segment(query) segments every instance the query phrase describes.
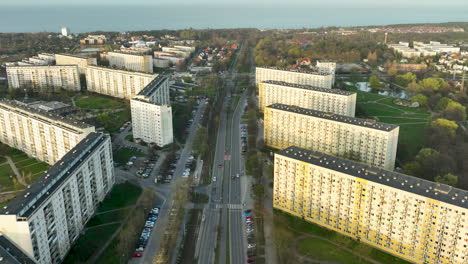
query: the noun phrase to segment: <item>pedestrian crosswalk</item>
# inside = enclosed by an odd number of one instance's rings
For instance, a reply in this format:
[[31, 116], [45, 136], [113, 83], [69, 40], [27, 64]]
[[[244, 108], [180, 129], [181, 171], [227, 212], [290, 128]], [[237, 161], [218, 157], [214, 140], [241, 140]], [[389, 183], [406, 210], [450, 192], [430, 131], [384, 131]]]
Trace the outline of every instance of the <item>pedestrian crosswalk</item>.
[[240, 209], [238, 210], [242, 209], [242, 204], [216, 204], [215, 207], [217, 209], [225, 208], [232, 209]]

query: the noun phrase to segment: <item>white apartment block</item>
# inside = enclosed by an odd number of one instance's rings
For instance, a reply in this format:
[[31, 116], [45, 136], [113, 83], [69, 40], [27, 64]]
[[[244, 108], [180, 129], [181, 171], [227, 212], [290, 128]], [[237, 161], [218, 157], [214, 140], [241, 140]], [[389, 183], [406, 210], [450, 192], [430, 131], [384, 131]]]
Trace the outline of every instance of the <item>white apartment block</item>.
[[61, 65], [59, 66], [9, 66], [6, 68], [8, 80], [8, 84], [10, 88], [18, 89], [19, 88], [31, 88], [35, 90], [50, 91], [50, 90], [57, 91], [63, 89], [73, 91], [80, 91], [81, 88], [78, 67], [75, 65]]
[[153, 80], [159, 75], [153, 74], [126, 71], [103, 67], [89, 66], [86, 69], [86, 74], [87, 90], [93, 92], [119, 98], [131, 99], [137, 95], [142, 90]]
[[140, 72], [153, 73], [153, 60], [151, 55], [147, 55], [133, 54], [116, 51], [107, 53], [107, 58], [111, 67], [116, 67], [121, 69]]
[[196, 48], [192, 46], [187, 46], [175, 45], [174, 48], [181, 50], [183, 50], [189, 52], [195, 52]]
[[188, 58], [190, 56], [191, 52], [190, 50], [181, 49], [174, 47], [162, 47], [162, 52], [174, 53], [181, 56], [185, 58]]
[[11, 240], [29, 255], [34, 257], [35, 261], [40, 264], [50, 264], [61, 263], [70, 249], [74, 241], [78, 238], [86, 223], [94, 213], [97, 207], [111, 189], [115, 181], [113, 169], [113, 162], [110, 136], [97, 133], [91, 133], [60, 160], [50, 168], [37, 180], [0, 210], [0, 232]]
[[310, 71], [281, 69], [282, 68], [270, 67], [256, 67], [256, 83], [257, 85], [261, 82], [269, 80], [285, 82], [306, 85], [314, 86], [320, 88], [331, 89], [333, 84], [333, 80], [334, 76], [331, 74], [322, 73]]
[[20, 102], [4, 99], [0, 101], [0, 141], [5, 144], [22, 151], [28, 155], [42, 161], [52, 165], [60, 159], [84, 138], [90, 133], [95, 131], [95, 127], [88, 124], [35, 108], [30, 107]]
[[375, 122], [375, 120], [368, 120], [322, 112], [298, 107], [280, 104], [273, 104], [265, 108], [264, 121], [264, 139], [267, 146], [279, 149], [283, 149], [292, 146], [297, 146], [303, 148], [360, 161], [375, 166], [391, 170], [394, 168], [398, 141], [399, 127], [394, 125]]
[[266, 81], [258, 83], [259, 99], [259, 109], [263, 112], [266, 106], [277, 103], [301, 107], [324, 112], [328, 112], [341, 115], [354, 117], [355, 113], [356, 99], [356, 93], [342, 90], [318, 88], [312, 86], [273, 81]]
[[421, 42], [414, 41], [413, 44], [415, 49], [425, 54], [432, 55], [443, 53], [450, 53], [448, 54], [455, 53], [460, 53], [460, 48], [434, 41], [430, 41], [428, 44]]
[[133, 138], [142, 140], [147, 143], [153, 143], [159, 146], [163, 146], [173, 142], [172, 109], [169, 96], [169, 85], [168, 78], [164, 76], [159, 76], [144, 88], [136, 97], [131, 100], [131, 110], [133, 133]]
[[81, 74], [85, 74], [86, 70], [86, 67], [90, 65], [97, 65], [97, 59], [95, 58], [84, 56], [69, 54], [56, 54], [55, 57], [56, 61], [56, 65], [77, 65], [79, 70], [80, 75]]
[[392, 49], [399, 53], [404, 57], [406, 58], [419, 57], [421, 54], [421, 52], [415, 49], [409, 47], [409, 43], [407, 42], [400, 42], [397, 44], [388, 44], [387, 46]]
[[275, 153], [274, 170], [273, 205], [275, 208], [342, 234], [411, 262], [419, 264], [434, 263], [448, 264], [467, 263], [468, 257], [468, 192], [463, 190], [355, 162], [296, 147], [291, 147]]
[[328, 61], [317, 61], [316, 65], [316, 69], [317, 69], [319, 73], [326, 74], [331, 74], [333, 77], [332, 83], [334, 84], [335, 82], [336, 64], [336, 62]]

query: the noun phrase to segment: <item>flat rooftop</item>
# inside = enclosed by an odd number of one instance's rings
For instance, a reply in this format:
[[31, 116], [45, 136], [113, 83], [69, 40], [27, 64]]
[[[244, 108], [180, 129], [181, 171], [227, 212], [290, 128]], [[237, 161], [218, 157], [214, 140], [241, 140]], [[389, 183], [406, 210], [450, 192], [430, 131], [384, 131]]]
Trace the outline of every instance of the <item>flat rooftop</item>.
[[123, 54], [125, 55], [140, 56], [152, 56], [148, 54], [147, 54], [132, 52], [120, 51], [116, 51], [118, 50], [114, 51], [108, 52], [108, 54], [113, 53]]
[[268, 69], [282, 71], [291, 72], [308, 74], [315, 75], [327, 76], [332, 74], [330, 74], [317, 72], [318, 71], [308, 71], [300, 69], [290, 69], [278, 67], [262, 66], [258, 66], [255, 68], [260, 69]]
[[261, 82], [264, 83], [271, 84], [275, 85], [288, 87], [293, 88], [308, 90], [315, 91], [332, 94], [342, 95], [347, 96], [352, 95], [357, 93], [355, 92], [347, 91], [336, 89], [327, 89], [306, 85], [304, 85], [291, 83], [279, 81], [269, 80], [268, 80]]
[[122, 73], [120, 74], [136, 75], [144, 77], [156, 77], [159, 75], [157, 74], [145, 73], [136, 71], [128, 70], [117, 69], [110, 67], [89, 65], [85, 67], [87, 68], [94, 69], [98, 70], [115, 72]]
[[46, 101], [38, 101], [30, 103], [27, 105], [33, 108], [42, 110], [47, 111], [59, 110], [60, 109], [71, 107], [71, 105], [56, 101], [44, 102]]
[[333, 113], [317, 111], [315, 110], [288, 105], [282, 104], [273, 104], [266, 107], [268, 108], [275, 109], [283, 111], [305, 115], [316, 117], [349, 124], [384, 131], [391, 131], [399, 127], [399, 126], [391, 124], [381, 123], [371, 119], [364, 119], [346, 116], [334, 114]]
[[356, 162], [336, 157], [315, 151], [306, 150], [298, 147], [292, 146], [278, 152], [274, 155], [279, 155], [294, 159], [328, 169], [356, 177], [404, 191], [457, 206], [468, 209], [468, 191], [463, 190], [450, 186], [425, 180], [411, 176]]
[[161, 75], [159, 75], [154, 79], [142, 90], [138, 93], [138, 95], [147, 96], [151, 96], [162, 84], [168, 80], [168, 77]]
[[0, 233], [0, 259], [1, 259], [0, 263], [5, 264], [36, 264], [36, 262], [20, 249], [16, 244], [11, 241], [4, 235]]
[[[59, 115], [54, 113], [48, 112], [44, 110], [29, 106], [26, 104], [19, 101], [10, 100], [6, 99], [0, 99], [0, 108], [3, 108], [9, 111], [15, 112], [22, 115], [26, 114], [28, 116], [35, 119], [49, 119], [54, 121], [63, 123], [73, 128], [85, 129], [93, 126], [81, 121]], [[44, 120], [40, 120], [43, 121], [48, 121]]]
[[82, 161], [88, 158], [101, 144], [109, 136], [99, 133], [92, 132], [86, 138], [81, 141], [65, 155], [51, 167], [46, 171], [25, 190], [19, 193], [14, 199], [9, 202], [7, 206], [0, 208], [0, 214], [7, 215], [16, 215], [19, 217], [28, 217], [32, 215], [49, 197], [52, 194], [60, 187], [62, 183], [66, 181], [73, 172], [83, 164]]
[[77, 54], [71, 54], [61, 53], [59, 54], [55, 54], [58, 55], [72, 57], [83, 59], [86, 59], [93, 58], [88, 56]]

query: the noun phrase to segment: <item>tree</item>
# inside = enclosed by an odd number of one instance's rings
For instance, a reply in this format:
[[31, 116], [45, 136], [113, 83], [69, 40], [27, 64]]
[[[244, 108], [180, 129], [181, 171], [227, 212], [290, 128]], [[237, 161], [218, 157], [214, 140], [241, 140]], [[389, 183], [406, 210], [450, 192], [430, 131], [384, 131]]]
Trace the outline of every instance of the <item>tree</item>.
[[444, 111], [444, 116], [451, 120], [462, 121], [466, 119], [466, 107], [457, 102], [452, 101], [448, 103]]
[[374, 75], [372, 76], [371, 76], [369, 80], [370, 86], [371, 88], [376, 89], [380, 89], [381, 87], [381, 83], [378, 77]]
[[409, 85], [411, 83], [413, 83], [417, 81], [417, 78], [415, 74], [411, 72], [407, 72], [407, 73], [400, 75], [396, 76], [396, 83], [400, 85], [405, 87]]
[[454, 186], [457, 184], [458, 180], [458, 176], [454, 175], [450, 173], [446, 173], [448, 174], [436, 176], [435, 179], [436, 182], [452, 186]]
[[446, 97], [442, 97], [437, 103], [435, 109], [436, 111], [440, 112], [445, 110], [447, 106], [450, 102], [453, 102], [453, 100], [450, 100], [452, 99]]
[[377, 54], [374, 50], [374, 52], [369, 51], [368, 56], [367, 54], [367, 59], [369, 63], [373, 64], [377, 62]]
[[411, 101], [414, 102], [420, 103], [418, 104], [423, 107], [427, 106], [428, 102], [428, 97], [426, 97], [426, 96], [422, 94], [418, 94], [416, 95], [412, 97], [411, 96]]
[[437, 120], [432, 121], [430, 126], [434, 129], [444, 133], [452, 137], [455, 136], [456, 132], [457, 128], [458, 130], [458, 125], [453, 121], [441, 118], [435, 119]]

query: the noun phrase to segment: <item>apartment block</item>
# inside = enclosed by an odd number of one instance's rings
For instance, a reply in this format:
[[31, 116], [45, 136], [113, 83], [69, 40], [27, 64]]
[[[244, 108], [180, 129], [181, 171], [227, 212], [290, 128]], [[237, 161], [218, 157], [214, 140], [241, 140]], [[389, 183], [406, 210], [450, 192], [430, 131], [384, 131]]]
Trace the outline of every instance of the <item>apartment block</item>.
[[151, 55], [135, 54], [116, 51], [107, 53], [107, 58], [111, 67], [116, 67], [121, 69], [140, 72], [153, 73], [153, 59]]
[[331, 74], [333, 78], [332, 79], [332, 83], [336, 82], [335, 81], [336, 66], [336, 62], [328, 61], [317, 61], [316, 66], [318, 72], [326, 74]]
[[354, 117], [355, 113], [356, 99], [356, 93], [352, 92], [335, 89], [329, 89], [319, 88], [307, 85], [294, 84], [276, 81], [263, 81], [258, 84], [259, 98], [259, 103], [260, 111], [263, 112], [266, 106], [277, 103], [301, 107], [319, 111]]
[[68, 118], [40, 109], [32, 107], [17, 101], [2, 99], [0, 102], [0, 140], [1, 142], [24, 152], [28, 155], [42, 161], [52, 165], [60, 159], [69, 151], [90, 133], [95, 131], [94, 126]]
[[87, 90], [93, 92], [119, 98], [130, 99], [134, 97], [142, 90], [153, 80], [159, 75], [153, 74], [126, 71], [103, 67], [89, 66], [86, 69]]
[[160, 76], [155, 79], [133, 99], [131, 101], [131, 110], [133, 133], [133, 138], [142, 140], [147, 143], [152, 143], [162, 147], [173, 142], [172, 110], [169, 97], [169, 87], [168, 78], [164, 76]]
[[322, 73], [315, 71], [308, 71], [293, 69], [286, 69], [274, 67], [256, 67], [256, 83], [257, 85], [261, 82], [269, 80], [276, 81], [306, 85], [327, 89], [331, 89], [333, 82], [333, 75], [326, 73]]
[[58, 65], [77, 65], [80, 74], [85, 74], [86, 72], [86, 67], [90, 65], [97, 65], [97, 59], [95, 58], [85, 56], [70, 54], [55, 54], [55, 58], [57, 66]]
[[113, 162], [110, 136], [98, 133], [91, 133], [54, 165], [41, 175], [33, 184], [23, 191], [5, 206], [0, 209], [0, 231], [23, 250], [28, 256], [33, 256], [35, 261], [40, 264], [50, 264], [61, 263], [70, 249], [74, 241], [78, 238], [86, 223], [94, 213], [97, 207], [111, 189], [115, 181], [113, 170]]
[[421, 54], [421, 52], [413, 48], [410, 48], [408, 42], [400, 42], [397, 44], [388, 44], [387, 46], [400, 54], [404, 57], [406, 58], [419, 57]]
[[20, 247], [0, 232], [0, 260], [2, 264], [37, 264], [37, 263], [32, 256], [28, 256]]
[[445, 264], [466, 263], [468, 258], [468, 192], [460, 189], [367, 165], [296, 147], [289, 147], [275, 154], [274, 171], [273, 204], [275, 208], [342, 234], [413, 263], [423, 264], [428, 263], [441, 263]]
[[427, 56], [433, 56], [437, 54], [446, 53], [450, 53], [448, 54], [455, 53], [460, 53], [460, 47], [456, 47], [451, 45], [445, 44], [435, 41], [431, 41], [428, 43], [426, 43], [414, 41], [413, 44], [415, 49], [416, 49]]
[[62, 89], [73, 91], [80, 91], [81, 87], [80, 84], [79, 71], [76, 65], [43, 66], [33, 66], [30, 65], [26, 66], [7, 66], [6, 70], [7, 72], [8, 84], [10, 88], [18, 89], [29, 88], [36, 90], [47, 91], [53, 90], [54, 91], [58, 91]]
[[279, 149], [283, 149], [291, 146], [295, 146], [363, 162], [371, 165], [392, 170], [395, 162], [399, 131], [399, 127], [395, 125], [376, 122], [375, 120], [368, 120], [322, 112], [298, 107], [281, 104], [273, 104], [265, 108], [264, 121], [264, 139], [267, 146]]

